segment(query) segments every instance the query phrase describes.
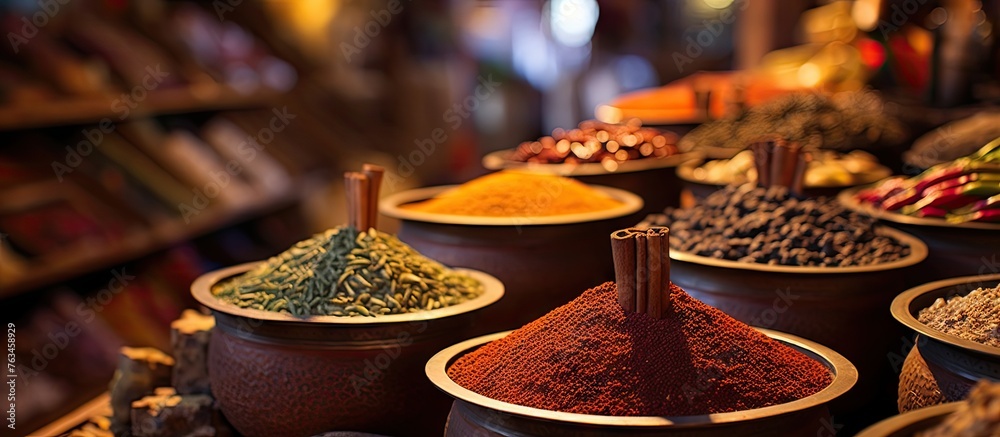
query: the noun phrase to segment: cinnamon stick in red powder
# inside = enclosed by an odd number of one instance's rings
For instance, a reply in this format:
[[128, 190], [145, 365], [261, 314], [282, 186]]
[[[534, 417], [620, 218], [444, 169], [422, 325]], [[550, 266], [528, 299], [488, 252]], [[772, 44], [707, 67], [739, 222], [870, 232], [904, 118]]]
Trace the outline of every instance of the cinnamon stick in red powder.
[[635, 278], [636, 312], [643, 313], [647, 311], [648, 290], [647, 255], [646, 239], [644, 234], [633, 231], [629, 236], [635, 239], [636, 255]]
[[645, 313], [653, 318], [661, 318], [665, 309], [669, 307], [669, 229], [661, 226], [654, 226], [646, 229], [630, 228], [617, 231], [611, 234], [612, 248], [616, 277], [618, 300], [623, 309], [629, 312]]
[[625, 311], [618, 302], [616, 284], [609, 282], [584, 292], [579, 297], [504, 337], [459, 358], [448, 370], [448, 375], [461, 386], [492, 399], [547, 410], [586, 414], [621, 416], [684, 416], [745, 410], [785, 403], [815, 394], [831, 383], [831, 372], [822, 364], [701, 302], [673, 284], [670, 289], [671, 307], [661, 320]]
[[630, 237], [631, 231], [626, 229], [617, 231], [611, 235], [611, 241], [616, 281], [618, 286], [617, 291], [618, 300], [621, 307], [630, 312], [636, 312], [636, 240]]

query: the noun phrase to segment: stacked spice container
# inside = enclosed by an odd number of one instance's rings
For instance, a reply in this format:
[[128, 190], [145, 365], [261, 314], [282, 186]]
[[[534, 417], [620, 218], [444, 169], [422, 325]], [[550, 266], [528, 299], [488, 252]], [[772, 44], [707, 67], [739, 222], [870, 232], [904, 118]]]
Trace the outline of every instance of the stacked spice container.
[[670, 281], [669, 231], [665, 228], [627, 229], [611, 234], [617, 280], [589, 289], [577, 298], [517, 330], [472, 339], [441, 351], [426, 364], [427, 375], [439, 388], [455, 397], [445, 436], [483, 435], [488, 436], [526, 435], [585, 436], [624, 434], [696, 436], [730, 434], [813, 435], [831, 420], [825, 405], [850, 389], [858, 376], [853, 366], [840, 355], [811, 341], [773, 331], [754, 329], [691, 297]]
[[965, 399], [974, 385], [981, 380], [1000, 382], [1000, 273], [955, 278], [928, 283], [908, 290], [897, 297], [892, 304], [892, 314], [901, 323], [916, 332], [912, 347], [902, 363], [898, 392], [898, 411], [904, 412], [943, 403]]
[[894, 297], [903, 289], [908, 270], [927, 256], [926, 246], [914, 237], [878, 224], [875, 220], [847, 210], [831, 198], [802, 198], [802, 176], [810, 155], [795, 144], [775, 139], [752, 145], [760, 186], [730, 186], [688, 209], [668, 208], [664, 214], [649, 216], [640, 226], [670, 225], [675, 238], [671, 238], [674, 281], [693, 296], [748, 324], [798, 334], [835, 348], [859, 367], [859, 386], [836, 406], [839, 412], [864, 411], [864, 405], [878, 394], [891, 397], [893, 390], [885, 357], [903, 333], [885, 311]]
[[352, 430], [398, 435], [439, 435], [447, 410], [447, 400], [420, 375], [423, 364], [436, 350], [470, 335], [474, 313], [498, 301], [503, 294], [503, 284], [486, 273], [464, 269], [450, 269], [410, 248], [396, 237], [376, 230], [378, 188], [382, 169], [367, 165], [364, 173], [345, 174], [350, 223], [312, 237], [263, 262], [240, 265], [205, 274], [192, 284], [192, 293], [199, 302], [211, 309], [217, 323], [208, 348], [211, 389], [227, 419], [243, 436], [310, 435], [333, 430]]

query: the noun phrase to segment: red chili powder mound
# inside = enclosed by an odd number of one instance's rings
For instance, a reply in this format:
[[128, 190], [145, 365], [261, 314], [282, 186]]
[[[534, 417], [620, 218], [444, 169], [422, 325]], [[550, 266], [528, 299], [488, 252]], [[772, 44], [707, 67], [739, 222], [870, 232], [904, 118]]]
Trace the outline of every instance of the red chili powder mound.
[[496, 400], [548, 410], [586, 414], [624, 416], [678, 416], [737, 411], [784, 403], [814, 394], [830, 384], [832, 375], [823, 365], [690, 296], [676, 285], [671, 285], [671, 313], [664, 319], [656, 320], [643, 314], [625, 313], [618, 303], [615, 283], [609, 282], [585, 292], [574, 300], [500, 339], [487, 344], [457, 360], [448, 370], [448, 375], [461, 386]]

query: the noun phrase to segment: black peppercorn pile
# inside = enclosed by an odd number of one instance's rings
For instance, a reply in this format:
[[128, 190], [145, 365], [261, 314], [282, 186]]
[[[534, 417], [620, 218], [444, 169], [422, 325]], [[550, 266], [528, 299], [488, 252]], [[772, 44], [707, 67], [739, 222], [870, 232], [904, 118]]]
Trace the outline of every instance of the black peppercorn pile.
[[640, 226], [668, 226], [671, 230], [670, 248], [703, 256], [743, 262], [773, 265], [839, 267], [871, 265], [894, 261], [909, 255], [910, 248], [892, 238], [878, 235], [874, 232], [877, 227], [874, 219], [849, 211], [835, 201], [827, 198], [799, 199], [789, 195], [785, 187], [762, 188], [744, 185], [730, 186], [711, 195], [694, 208], [684, 209], [668, 208], [664, 214], [650, 215]]

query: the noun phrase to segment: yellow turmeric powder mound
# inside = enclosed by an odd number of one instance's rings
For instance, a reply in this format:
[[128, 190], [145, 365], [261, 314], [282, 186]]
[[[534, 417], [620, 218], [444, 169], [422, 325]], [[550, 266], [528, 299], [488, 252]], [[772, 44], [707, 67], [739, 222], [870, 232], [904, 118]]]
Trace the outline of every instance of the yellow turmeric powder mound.
[[623, 203], [604, 193], [575, 180], [557, 175], [507, 170], [495, 173], [472, 180], [455, 189], [443, 193], [429, 200], [401, 206], [406, 209], [431, 213], [455, 215], [501, 217], [526, 217], [562, 215], [600, 211], [619, 207]]

